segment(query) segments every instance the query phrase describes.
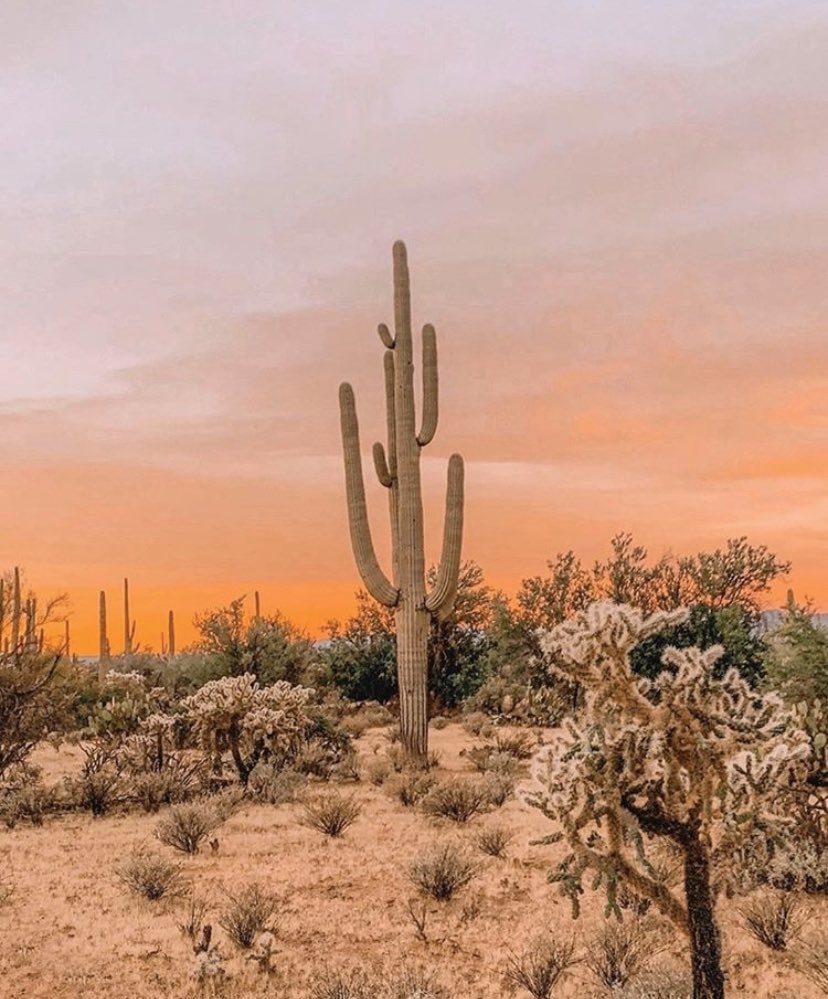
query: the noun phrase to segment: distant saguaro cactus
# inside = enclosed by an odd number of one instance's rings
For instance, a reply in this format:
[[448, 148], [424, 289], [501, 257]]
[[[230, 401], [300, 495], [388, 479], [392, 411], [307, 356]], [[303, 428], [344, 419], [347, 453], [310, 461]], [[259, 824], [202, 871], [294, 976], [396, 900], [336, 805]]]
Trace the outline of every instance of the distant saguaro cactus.
[[168, 616], [168, 653], [170, 658], [174, 658], [176, 653], [175, 642], [175, 629], [174, 612], [170, 609]]
[[135, 633], [136, 623], [130, 619], [129, 598], [129, 586], [128, 579], [124, 577], [124, 655], [129, 655], [132, 653]]
[[105, 591], [101, 590], [99, 597], [99, 654], [98, 677], [100, 683], [104, 682], [107, 673], [109, 669], [110, 659], [110, 648], [107, 633], [106, 600]]
[[450, 456], [442, 554], [434, 586], [426, 591], [423, 516], [420, 470], [420, 451], [433, 439], [438, 423], [438, 376], [436, 334], [431, 324], [423, 327], [423, 407], [419, 433], [415, 426], [414, 373], [409, 277], [405, 244], [397, 240], [393, 248], [395, 335], [382, 323], [377, 330], [386, 349], [384, 359], [388, 448], [377, 442], [373, 449], [374, 465], [380, 483], [389, 490], [393, 573], [390, 581], [380, 567], [375, 554], [367, 514], [355, 400], [351, 384], [342, 383], [339, 394], [350, 534], [358, 570], [369, 593], [379, 602], [395, 610], [402, 741], [405, 752], [413, 761], [422, 762], [427, 755], [427, 644], [432, 615], [442, 617], [451, 611], [456, 594], [462, 545], [464, 468], [460, 454]]

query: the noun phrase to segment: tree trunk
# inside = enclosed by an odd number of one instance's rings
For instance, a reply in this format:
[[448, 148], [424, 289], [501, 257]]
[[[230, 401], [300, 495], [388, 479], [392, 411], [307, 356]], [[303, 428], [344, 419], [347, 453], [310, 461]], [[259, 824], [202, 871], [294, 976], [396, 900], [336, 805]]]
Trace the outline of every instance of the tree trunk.
[[685, 888], [691, 944], [691, 953], [693, 984], [693, 999], [725, 999], [724, 978], [722, 969], [720, 936], [715, 917], [714, 902], [710, 884], [710, 863], [706, 846], [694, 835], [685, 844]]

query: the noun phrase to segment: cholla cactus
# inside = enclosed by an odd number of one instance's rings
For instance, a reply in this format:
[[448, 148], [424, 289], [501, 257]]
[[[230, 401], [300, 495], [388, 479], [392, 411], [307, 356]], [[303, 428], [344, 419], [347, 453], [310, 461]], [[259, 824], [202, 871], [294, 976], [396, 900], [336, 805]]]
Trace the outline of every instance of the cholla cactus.
[[229, 749], [241, 780], [245, 785], [251, 771], [261, 759], [285, 759], [294, 756], [307, 737], [313, 722], [307, 709], [314, 695], [314, 690], [281, 681], [267, 687], [260, 687], [253, 674], [247, 673], [237, 677], [227, 677], [208, 682], [195, 693], [182, 702], [182, 706], [192, 719], [204, 746], [208, 751], [219, 752], [225, 748]]
[[[714, 909], [716, 892], [727, 885], [741, 845], [759, 836], [770, 842], [783, 837], [789, 822], [779, 806], [783, 789], [804, 778], [811, 750], [808, 739], [778, 697], [754, 693], [734, 669], [717, 680], [712, 670], [723, 649], [668, 649], [662, 657], [666, 670], [650, 682], [633, 674], [629, 653], [643, 639], [684, 619], [686, 611], [660, 612], [646, 617], [634, 608], [601, 601], [539, 638], [550, 669], [585, 688], [584, 714], [564, 727], [535, 776], [545, 790], [532, 801], [560, 825], [571, 852], [552, 876], [576, 905], [588, 868], [607, 893], [608, 911], [619, 915], [617, 893], [621, 885], [650, 900], [691, 938], [695, 999], [722, 999], [724, 992], [719, 938]], [[654, 838], [665, 838], [680, 850], [684, 860], [684, 898], [671, 890], [648, 860], [648, 844]]]

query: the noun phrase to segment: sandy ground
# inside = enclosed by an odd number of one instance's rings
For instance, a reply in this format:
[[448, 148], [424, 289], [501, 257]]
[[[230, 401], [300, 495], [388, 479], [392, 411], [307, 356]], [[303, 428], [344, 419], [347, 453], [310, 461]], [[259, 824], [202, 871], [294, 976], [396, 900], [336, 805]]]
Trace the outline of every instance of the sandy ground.
[[[518, 951], [537, 933], [547, 930], [585, 942], [603, 920], [601, 898], [587, 894], [580, 920], [572, 922], [569, 905], [545, 878], [562, 847], [530, 847], [528, 841], [551, 831], [543, 815], [518, 799], [465, 825], [432, 820], [392, 799], [386, 791], [364, 780], [351, 788], [363, 806], [362, 814], [340, 840], [331, 840], [301, 824], [301, 806], [246, 805], [219, 830], [220, 849], [182, 860], [195, 890], [211, 899], [210, 914], [230, 977], [226, 995], [303, 997], [312, 976], [325, 968], [407, 960], [431, 968], [453, 996], [484, 999], [512, 994], [502, 977], [510, 949]], [[196, 994], [189, 976], [193, 963], [191, 945], [176, 927], [181, 908], [166, 902], [149, 903], [128, 893], [112, 873], [116, 863], [142, 843], [176, 858], [181, 856], [153, 839], [158, 816], [133, 813], [95, 819], [80, 813], [51, 819], [40, 829], [22, 825], [0, 833], [0, 863], [17, 891], [0, 910], [0, 995], [5, 999], [64, 999], [171, 997]], [[415, 894], [406, 874], [409, 865], [425, 848], [448, 839], [467, 844], [473, 852], [476, 832], [485, 824], [505, 825], [515, 835], [503, 860], [483, 856], [480, 876], [452, 902], [428, 905], [427, 942], [419, 941], [405, 904]], [[730, 995], [764, 999], [816, 999], [821, 993], [742, 930], [735, 909], [725, 902], [722, 911]], [[216, 922], [225, 890], [256, 883], [280, 897], [274, 974], [266, 980], [253, 963], [240, 957]], [[478, 742], [454, 724], [430, 736], [445, 773], [473, 771], [460, 751]], [[58, 752], [42, 749], [36, 756], [50, 782], [79, 767], [80, 751], [70, 746]], [[571, 999], [599, 994], [584, 966], [573, 970], [554, 995]], [[381, 730], [369, 730], [356, 743], [364, 760], [389, 745]], [[671, 932], [671, 945], [656, 963], [682, 967], [687, 958], [682, 939]], [[814, 925], [828, 913], [823, 902], [811, 919]]]

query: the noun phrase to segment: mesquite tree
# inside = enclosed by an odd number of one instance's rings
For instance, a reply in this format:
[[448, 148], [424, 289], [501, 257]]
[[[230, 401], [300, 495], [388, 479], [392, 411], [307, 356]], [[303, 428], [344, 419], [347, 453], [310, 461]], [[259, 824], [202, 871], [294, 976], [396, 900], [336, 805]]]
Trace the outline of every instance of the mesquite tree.
[[399, 241], [393, 247], [395, 335], [382, 323], [378, 333], [386, 349], [384, 359], [388, 448], [377, 442], [372, 452], [378, 480], [389, 492], [393, 572], [390, 580], [381, 569], [375, 553], [367, 515], [354, 393], [350, 383], [340, 385], [340, 407], [350, 534], [357, 566], [367, 590], [378, 602], [394, 610], [397, 639], [397, 667], [401, 717], [401, 737], [404, 750], [412, 761], [421, 762], [427, 755], [428, 641], [432, 617], [449, 614], [455, 598], [459, 573], [463, 523], [463, 459], [458, 453], [450, 456], [442, 554], [434, 584], [427, 590], [426, 582], [420, 464], [421, 451], [434, 437], [438, 420], [438, 378], [436, 336], [433, 325], [423, 327], [423, 406], [419, 432], [415, 424], [414, 373], [409, 277], [405, 244]]
[[[560, 825], [563, 836], [571, 851], [552, 876], [577, 907], [584, 874], [590, 869], [607, 894], [608, 911], [620, 916], [617, 893], [621, 887], [647, 899], [690, 937], [694, 999], [723, 999], [724, 985], [715, 903], [717, 893], [738, 877], [739, 849], [757, 838], [781, 843], [791, 824], [782, 804], [785, 788], [805, 777], [810, 750], [808, 738], [776, 695], [757, 695], [733, 668], [718, 680], [712, 668], [722, 653], [721, 647], [669, 649], [663, 654], [664, 671], [650, 681], [632, 671], [629, 653], [642, 640], [685, 619], [686, 610], [645, 614], [628, 606], [600, 601], [541, 637], [541, 647], [551, 669], [584, 688], [582, 715], [568, 722], [535, 773], [544, 790], [533, 802]], [[672, 890], [652, 864], [652, 846], [667, 840], [683, 857], [684, 897]]]

